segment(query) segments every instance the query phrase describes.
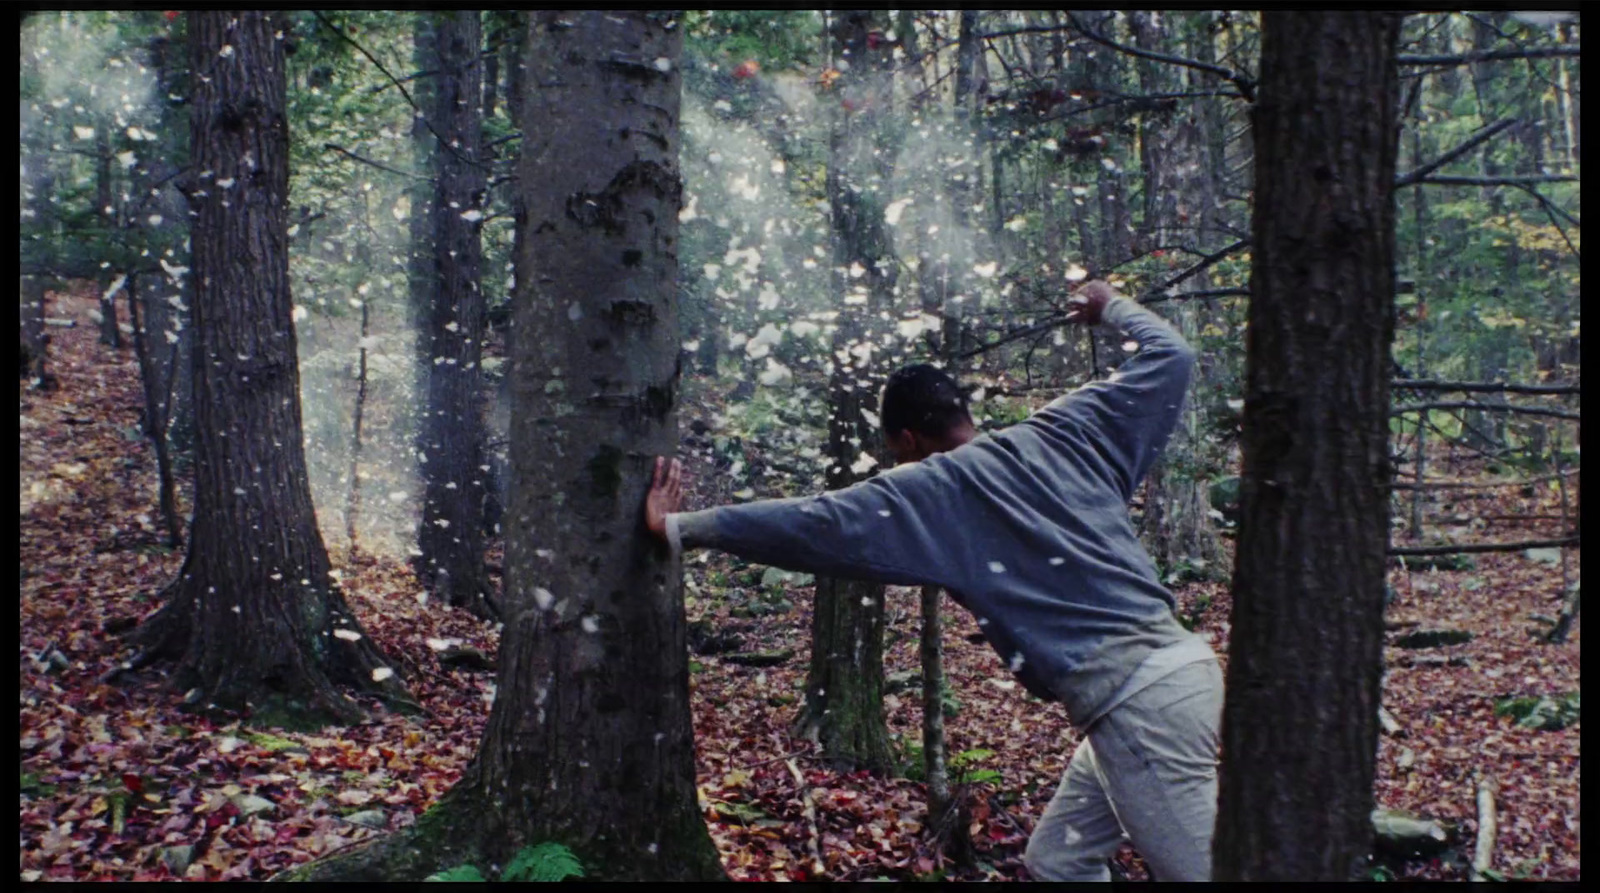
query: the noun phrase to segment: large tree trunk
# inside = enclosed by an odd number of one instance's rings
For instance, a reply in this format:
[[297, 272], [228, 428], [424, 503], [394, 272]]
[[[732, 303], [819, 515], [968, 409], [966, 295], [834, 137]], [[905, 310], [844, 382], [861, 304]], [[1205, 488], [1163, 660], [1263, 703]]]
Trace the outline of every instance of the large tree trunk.
[[335, 582], [316, 522], [306, 471], [287, 263], [288, 127], [285, 109], [285, 62], [280, 17], [253, 11], [189, 12], [190, 59], [197, 76], [192, 93], [191, 159], [199, 175], [189, 189], [195, 214], [193, 230], [196, 449], [195, 518], [186, 559], [161, 608], [132, 634], [144, 650], [137, 663], [168, 656], [181, 658], [174, 679], [192, 706], [252, 710], [278, 724], [357, 718], [361, 709], [334, 688], [338, 684], [376, 693], [398, 705], [411, 704], [397, 677], [364, 634]]
[[682, 28], [662, 12], [542, 10], [530, 14], [525, 58], [530, 86], [518, 112], [528, 141], [518, 165], [517, 228], [526, 231], [516, 258], [512, 488], [507, 520], [506, 621], [500, 648], [498, 692], [477, 757], [457, 785], [412, 829], [292, 873], [295, 879], [419, 880], [440, 868], [471, 861], [492, 878], [522, 846], [554, 840], [572, 849], [592, 880], [722, 880], [724, 873], [697, 806], [681, 567], [643, 528], [641, 507], [656, 456], [674, 454], [680, 334], [676, 309], [677, 235], [681, 188], [677, 163]]
[[1382, 648], [1382, 606], [1389, 527], [1389, 383], [1393, 329], [1394, 251], [1393, 187], [1397, 154], [1398, 72], [1395, 55], [1401, 16], [1393, 12], [1268, 12], [1264, 13], [1260, 95], [1254, 119], [1256, 182], [1244, 419], [1242, 493], [1223, 737], [1219, 816], [1214, 848], [1216, 880], [1348, 880], [1370, 850]]
[[[891, 307], [894, 275], [891, 246], [883, 230], [883, 206], [866, 189], [882, 156], [874, 155], [872, 109], [889, 94], [883, 87], [883, 65], [889, 49], [868, 49], [867, 34], [878, 27], [870, 12], [852, 11], [836, 14], [831, 29], [838, 50], [850, 60], [850, 74], [840, 80], [845, 97], [861, 111], [835, 122], [831, 133], [826, 181], [830, 207], [834, 298], [840, 314], [833, 342], [833, 364], [830, 376], [826, 485], [830, 490], [848, 486], [867, 475], [857, 462], [862, 453], [877, 453], [881, 462], [880, 434], [861, 412], [877, 412], [876, 395], [883, 379], [872, 329], [878, 313]], [[882, 710], [883, 671], [882, 664], [885, 586], [861, 581], [819, 577], [816, 584], [812, 628], [812, 651], [803, 704], [795, 724], [799, 735], [821, 742], [825, 755], [835, 766], [884, 772], [894, 763]]]
[[481, 360], [486, 308], [480, 282], [482, 217], [486, 196], [486, 167], [482, 159], [482, 81], [480, 13], [475, 10], [433, 14], [434, 78], [429, 122], [443, 145], [432, 146], [434, 193], [430, 204], [431, 264], [427, 271], [428, 309], [423, 368], [427, 383], [427, 407], [420, 426], [419, 447], [424, 493], [416, 566], [420, 581], [436, 597], [485, 619], [497, 619], [484, 562], [483, 512], [487, 486]]

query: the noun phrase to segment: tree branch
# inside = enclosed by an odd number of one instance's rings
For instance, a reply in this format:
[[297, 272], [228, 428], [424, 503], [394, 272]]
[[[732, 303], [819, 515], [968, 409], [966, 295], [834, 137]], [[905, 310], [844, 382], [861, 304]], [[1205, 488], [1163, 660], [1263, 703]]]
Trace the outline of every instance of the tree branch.
[[393, 168], [376, 161], [367, 158], [333, 143], [325, 143], [324, 148], [338, 152], [354, 160], [391, 173], [417, 180], [427, 181], [431, 178]]
[[1576, 471], [1568, 471], [1560, 474], [1554, 474], [1541, 477], [1504, 481], [1478, 482], [1436, 481], [1418, 484], [1398, 481], [1391, 484], [1391, 489], [1404, 490], [1433, 490], [1462, 489], [1479, 490], [1503, 487], [1526, 486], [1558, 479], [1576, 474]]
[[1535, 385], [1531, 384], [1517, 384], [1497, 381], [1489, 382], [1473, 382], [1418, 379], [1397, 379], [1391, 383], [1392, 388], [1422, 391], [1478, 392], [1544, 394], [1580, 394], [1580, 385], [1574, 384]]
[[1392, 408], [1391, 415], [1398, 415], [1410, 412], [1437, 409], [1469, 409], [1483, 411], [1509, 412], [1554, 417], [1573, 420], [1580, 420], [1580, 414], [1571, 411], [1541, 407], [1506, 404], [1487, 404], [1471, 401], [1445, 401], [1440, 402], [1400, 405]]
[[1388, 549], [1388, 556], [1413, 556], [1516, 551], [1532, 548], [1575, 546], [1580, 544], [1580, 537], [1567, 537], [1553, 540], [1535, 540], [1500, 543], [1479, 543], [1433, 546], [1403, 547]]
[[1541, 183], [1578, 182], [1580, 177], [1568, 175], [1546, 175], [1488, 176], [1430, 175], [1413, 181], [1412, 183], [1446, 185], [1485, 186], [1505, 185], [1510, 186], [1523, 186]]
[[1248, 75], [1222, 66], [1155, 52], [1120, 44], [1087, 28], [1070, 11], [1066, 14], [1076, 30], [1085, 37], [1095, 42], [1132, 56], [1191, 68], [1216, 75], [1234, 84], [1247, 102], [1254, 102], [1256, 82]]
[[1431, 162], [1398, 177], [1395, 182], [1395, 188], [1412, 185], [1446, 164], [1462, 156], [1495, 135], [1517, 123], [1516, 118], [1505, 118], [1482, 128], [1460, 145]]
[[1550, 46], [1518, 49], [1484, 50], [1472, 51], [1462, 54], [1430, 55], [1402, 54], [1397, 56], [1397, 63], [1404, 66], [1449, 65], [1463, 65], [1477, 62], [1562, 57], [1577, 57], [1581, 55], [1579, 46]]

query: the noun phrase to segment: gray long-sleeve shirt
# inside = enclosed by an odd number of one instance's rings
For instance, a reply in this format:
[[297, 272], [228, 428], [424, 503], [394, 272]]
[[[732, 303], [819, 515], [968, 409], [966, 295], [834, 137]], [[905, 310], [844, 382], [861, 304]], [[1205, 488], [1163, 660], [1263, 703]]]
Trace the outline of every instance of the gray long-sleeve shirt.
[[975, 616], [990, 644], [1031, 693], [1063, 702], [1074, 725], [1085, 729], [1128, 693], [1123, 685], [1152, 651], [1196, 638], [1176, 621], [1173, 596], [1162, 584], [1129, 519], [1126, 503], [1169, 437], [1181, 410], [1195, 357], [1192, 348], [1158, 316], [1128, 299], [1115, 298], [1102, 316], [1140, 346], [1107, 380], [1093, 382], [1050, 403], [1022, 422], [917, 463], [901, 465], [852, 486], [810, 498], [774, 499], [667, 516], [668, 537], [676, 548], [711, 547], [787, 569], [901, 585], [940, 585]]

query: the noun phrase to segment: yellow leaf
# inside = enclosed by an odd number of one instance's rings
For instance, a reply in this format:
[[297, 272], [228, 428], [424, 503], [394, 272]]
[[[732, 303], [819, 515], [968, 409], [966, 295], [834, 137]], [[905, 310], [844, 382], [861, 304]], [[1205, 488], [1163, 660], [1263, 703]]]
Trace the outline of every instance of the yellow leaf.
[[91, 817], [100, 815], [108, 809], [108, 803], [105, 797], [96, 797], [91, 806], [89, 813]]
[[727, 773], [722, 780], [725, 787], [737, 787], [749, 781], [752, 776], [747, 771], [736, 769]]

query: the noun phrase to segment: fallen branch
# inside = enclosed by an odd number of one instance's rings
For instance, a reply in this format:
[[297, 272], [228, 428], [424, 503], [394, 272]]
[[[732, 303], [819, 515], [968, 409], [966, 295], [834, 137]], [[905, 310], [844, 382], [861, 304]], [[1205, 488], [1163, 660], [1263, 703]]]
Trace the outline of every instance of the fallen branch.
[[1528, 485], [1535, 484], [1570, 476], [1579, 473], [1574, 470], [1557, 474], [1546, 475], [1541, 477], [1503, 481], [1481, 482], [1429, 482], [1421, 484], [1398, 482], [1392, 483], [1392, 489], [1402, 490], [1419, 489], [1431, 490], [1438, 489], [1484, 489]]
[[1497, 827], [1494, 794], [1495, 784], [1492, 776], [1486, 775], [1479, 779], [1477, 790], [1478, 830], [1469, 877], [1469, 881], [1476, 882], [1484, 880], [1493, 860], [1493, 850]]
[[811, 832], [807, 841], [807, 846], [811, 859], [811, 874], [813, 878], [820, 878], [825, 870], [825, 865], [820, 855], [819, 841], [820, 837], [814, 802], [809, 788], [793, 759], [788, 759], [784, 762], [798, 785], [805, 816]]
[[1516, 118], [1506, 118], [1485, 126], [1459, 145], [1436, 159], [1396, 178], [1394, 186], [1398, 188], [1415, 184], [1436, 170], [1464, 155], [1485, 141], [1517, 123]]
[[1578, 546], [1581, 538], [1574, 536], [1559, 539], [1547, 540], [1535, 540], [1501, 543], [1477, 543], [1431, 546], [1409, 547], [1391, 547], [1388, 551], [1388, 556], [1418, 556], [1466, 553], [1480, 553], [1518, 551], [1523, 549]]
[[1392, 388], [1425, 391], [1474, 392], [1497, 392], [1537, 394], [1580, 394], [1580, 385], [1574, 384], [1539, 385], [1502, 382], [1477, 382], [1412, 379], [1397, 379], [1391, 383]]
[[1393, 407], [1390, 415], [1399, 415], [1403, 413], [1437, 409], [1467, 409], [1485, 411], [1507, 412], [1547, 416], [1575, 420], [1581, 419], [1579, 413], [1567, 410], [1511, 404], [1486, 404], [1473, 401], [1446, 401], [1430, 403], [1408, 404]]

